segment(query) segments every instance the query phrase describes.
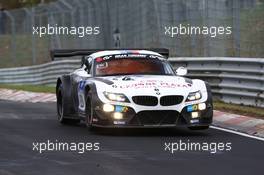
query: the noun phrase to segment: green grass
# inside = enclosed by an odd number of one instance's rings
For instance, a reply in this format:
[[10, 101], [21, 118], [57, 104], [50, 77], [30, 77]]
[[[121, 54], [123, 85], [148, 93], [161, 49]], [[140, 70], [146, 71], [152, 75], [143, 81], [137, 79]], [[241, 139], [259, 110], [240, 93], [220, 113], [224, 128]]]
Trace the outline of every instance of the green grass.
[[216, 110], [228, 112], [241, 115], [250, 116], [250, 117], [263, 118], [264, 120], [264, 109], [259, 107], [246, 106], [244, 105], [230, 104], [219, 101], [215, 101], [214, 104], [214, 109]]
[[40, 85], [16, 85], [4, 84], [0, 84], [0, 88], [11, 89], [17, 90], [21, 90], [33, 92], [40, 92], [51, 93], [55, 93], [56, 90], [55, 87]]

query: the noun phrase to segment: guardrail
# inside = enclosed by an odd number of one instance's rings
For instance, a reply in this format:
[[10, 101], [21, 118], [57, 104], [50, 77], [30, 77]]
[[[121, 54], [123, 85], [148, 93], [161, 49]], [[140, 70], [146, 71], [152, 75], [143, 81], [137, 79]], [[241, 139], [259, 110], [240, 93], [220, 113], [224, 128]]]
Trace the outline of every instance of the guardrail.
[[[175, 69], [180, 66], [185, 66], [188, 70], [188, 77], [201, 79], [207, 81], [211, 86], [215, 98], [230, 103], [241, 104], [264, 107], [264, 59], [256, 58], [225, 58], [213, 57], [207, 58], [201, 57], [192, 57], [190, 58], [170, 58], [169, 60]], [[63, 74], [69, 73], [80, 66], [80, 60], [62, 60], [34, 66], [15, 68], [0, 69], [0, 83], [17, 84], [36, 84], [55, 85], [56, 78]]]
[[61, 75], [66, 74], [73, 71], [75, 69], [79, 67], [80, 67], [80, 60], [62, 60], [58, 61], [55, 61], [48, 63], [40, 65], [24, 67], [0, 69], [0, 83], [11, 84], [24, 84], [43, 85], [55, 85], [56, 83], [57, 78]]
[[188, 77], [193, 78], [198, 78], [207, 81], [211, 86], [214, 97], [221, 100], [229, 103], [242, 104], [256, 106], [260, 107], [264, 107], [264, 59], [258, 58], [230, 58], [222, 57], [224, 58], [214, 57], [207, 58], [197, 57], [193, 57], [191, 58], [171, 58], [170, 61], [174, 68], [181, 66], [184, 66], [188, 68]]

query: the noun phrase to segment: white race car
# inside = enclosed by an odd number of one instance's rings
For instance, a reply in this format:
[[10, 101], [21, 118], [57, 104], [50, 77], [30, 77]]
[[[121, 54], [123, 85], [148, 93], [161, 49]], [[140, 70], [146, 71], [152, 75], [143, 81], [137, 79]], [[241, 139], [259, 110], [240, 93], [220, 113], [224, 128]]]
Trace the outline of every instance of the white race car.
[[81, 67], [70, 74], [64, 75], [58, 78], [56, 87], [58, 120], [62, 123], [80, 122], [82, 119], [90, 127], [166, 127], [185, 126], [191, 129], [207, 129], [212, 122], [213, 112], [212, 97], [210, 87], [207, 83], [201, 80], [197, 79], [192, 80], [182, 76], [186, 73], [184, 68], [178, 68], [175, 72], [167, 60], [168, 54], [168, 49], [129, 49], [127, 50], [121, 49], [103, 51], [93, 50], [56, 50], [52, 51], [52, 58], [59, 57], [78, 56], [83, 56]]

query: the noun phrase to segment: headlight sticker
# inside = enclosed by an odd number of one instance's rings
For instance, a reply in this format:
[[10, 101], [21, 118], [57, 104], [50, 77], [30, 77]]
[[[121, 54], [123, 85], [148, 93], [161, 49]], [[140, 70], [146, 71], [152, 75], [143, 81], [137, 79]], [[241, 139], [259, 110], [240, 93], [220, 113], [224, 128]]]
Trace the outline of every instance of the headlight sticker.
[[115, 108], [115, 112], [127, 112], [128, 111], [128, 107], [124, 106], [119, 106], [118, 104]]
[[187, 112], [190, 112], [198, 110], [198, 105], [191, 105], [187, 106]]

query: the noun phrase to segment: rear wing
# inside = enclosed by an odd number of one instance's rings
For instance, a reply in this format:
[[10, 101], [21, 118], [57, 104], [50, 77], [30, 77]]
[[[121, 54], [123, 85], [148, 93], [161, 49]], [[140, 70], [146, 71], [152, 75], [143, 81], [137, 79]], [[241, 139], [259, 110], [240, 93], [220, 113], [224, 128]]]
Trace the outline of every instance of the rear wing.
[[51, 49], [50, 54], [52, 61], [56, 59], [54, 58], [65, 57], [82, 56], [87, 56], [92, 54], [96, 52], [108, 50], [147, 50], [159, 53], [160, 54], [167, 58], [169, 57], [169, 49], [163, 48], [120, 48], [116, 49], [58, 49], [52, 50]]

